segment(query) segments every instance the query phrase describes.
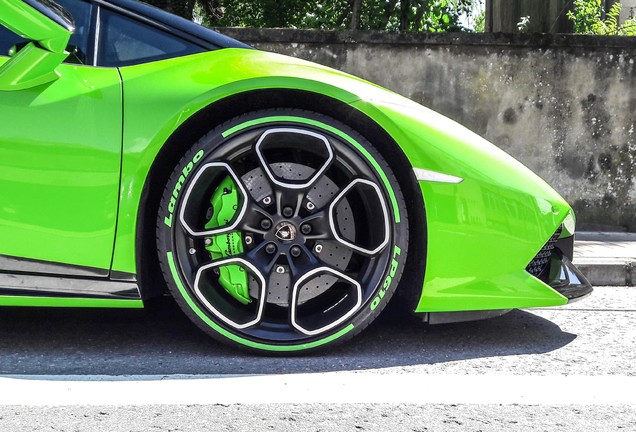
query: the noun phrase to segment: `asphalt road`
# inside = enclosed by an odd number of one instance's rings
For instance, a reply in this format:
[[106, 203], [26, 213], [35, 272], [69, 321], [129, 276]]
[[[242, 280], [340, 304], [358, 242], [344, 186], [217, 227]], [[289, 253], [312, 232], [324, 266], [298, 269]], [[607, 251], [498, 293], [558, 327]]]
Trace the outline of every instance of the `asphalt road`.
[[636, 287], [599, 287], [589, 299], [559, 308], [512, 312], [504, 316], [484, 321], [430, 327], [400, 315], [398, 310], [391, 310], [351, 343], [332, 351], [307, 357], [274, 358], [248, 355], [215, 343], [188, 322], [169, 300], [146, 311], [120, 310], [0, 309], [0, 431], [79, 430], [137, 431], [158, 430], [190, 431], [209, 430], [469, 430], [613, 430], [636, 431]]

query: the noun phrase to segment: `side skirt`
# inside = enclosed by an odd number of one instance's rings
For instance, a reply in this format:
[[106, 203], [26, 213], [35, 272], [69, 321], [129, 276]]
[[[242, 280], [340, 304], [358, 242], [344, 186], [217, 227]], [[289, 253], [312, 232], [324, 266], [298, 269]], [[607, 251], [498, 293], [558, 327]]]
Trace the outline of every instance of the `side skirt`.
[[453, 312], [436, 312], [419, 314], [423, 321], [433, 325], [455, 323], [487, 319], [501, 316], [511, 311], [513, 309], [504, 309], [500, 310], [467, 311]]
[[132, 281], [115, 281], [107, 279], [16, 274], [0, 273], [0, 306], [72, 307], [132, 308], [144, 308], [138, 285]]

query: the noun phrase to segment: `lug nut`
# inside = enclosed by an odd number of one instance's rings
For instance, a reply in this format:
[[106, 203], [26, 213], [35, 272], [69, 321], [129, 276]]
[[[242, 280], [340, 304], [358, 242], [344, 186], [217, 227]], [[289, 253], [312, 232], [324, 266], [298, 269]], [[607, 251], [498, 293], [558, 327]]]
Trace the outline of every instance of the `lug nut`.
[[295, 258], [299, 257], [301, 254], [301, 248], [298, 246], [293, 246], [292, 248], [291, 246], [290, 252], [291, 256]]
[[282, 212], [284, 217], [289, 217], [293, 216], [294, 211], [293, 210], [291, 207], [287, 206], [288, 207], [284, 207]]
[[312, 231], [312, 229], [311, 225], [307, 224], [303, 224], [302, 226], [301, 224], [301, 230], [302, 234], [307, 235], [311, 233]]
[[265, 251], [270, 255], [275, 253], [277, 249], [275, 244], [273, 243], [268, 243], [265, 247]]
[[193, 255], [196, 253], [196, 249], [194, 248], [190, 248], [189, 251], [190, 254]]
[[271, 228], [272, 224], [272, 223], [269, 219], [265, 218], [261, 220], [260, 225], [262, 229], [267, 230]]
[[282, 266], [277, 266], [276, 269], [276, 273], [281, 274], [285, 273], [285, 268]]
[[322, 245], [319, 244], [315, 245], [314, 250], [317, 254], [321, 253], [323, 248]]

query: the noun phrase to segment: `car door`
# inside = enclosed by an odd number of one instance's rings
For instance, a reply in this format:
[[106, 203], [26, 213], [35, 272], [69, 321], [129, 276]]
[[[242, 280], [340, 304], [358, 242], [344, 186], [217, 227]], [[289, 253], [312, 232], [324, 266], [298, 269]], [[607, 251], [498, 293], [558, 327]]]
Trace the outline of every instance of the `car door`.
[[[36, 69], [50, 67], [45, 63], [54, 57], [55, 46], [64, 30], [63, 13], [47, 0], [3, 0], [0, 9], [14, 7], [14, 11], [0, 10], [0, 49], [0, 270], [15, 270], [17, 261], [25, 271], [50, 273], [108, 275], [111, 264], [118, 208], [122, 138], [122, 92], [120, 76], [116, 68], [93, 67], [93, 23], [96, 17], [91, 3], [81, 0], [55, 0], [74, 14], [74, 33], [67, 48], [71, 53], [64, 62], [51, 69], [47, 75]], [[48, 58], [23, 74], [10, 74], [6, 65], [20, 55], [30, 39], [34, 40], [34, 51]], [[21, 70], [25, 64], [12, 68]]]

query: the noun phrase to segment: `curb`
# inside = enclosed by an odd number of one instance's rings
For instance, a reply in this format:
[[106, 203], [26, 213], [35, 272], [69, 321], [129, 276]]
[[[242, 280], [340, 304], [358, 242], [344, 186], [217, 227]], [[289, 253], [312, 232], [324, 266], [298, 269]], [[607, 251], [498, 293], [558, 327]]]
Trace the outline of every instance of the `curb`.
[[609, 258], [601, 259], [587, 259], [584, 258], [574, 261], [574, 263], [588, 279], [593, 286], [633, 286], [636, 281], [636, 261], [621, 259], [613, 259]]

